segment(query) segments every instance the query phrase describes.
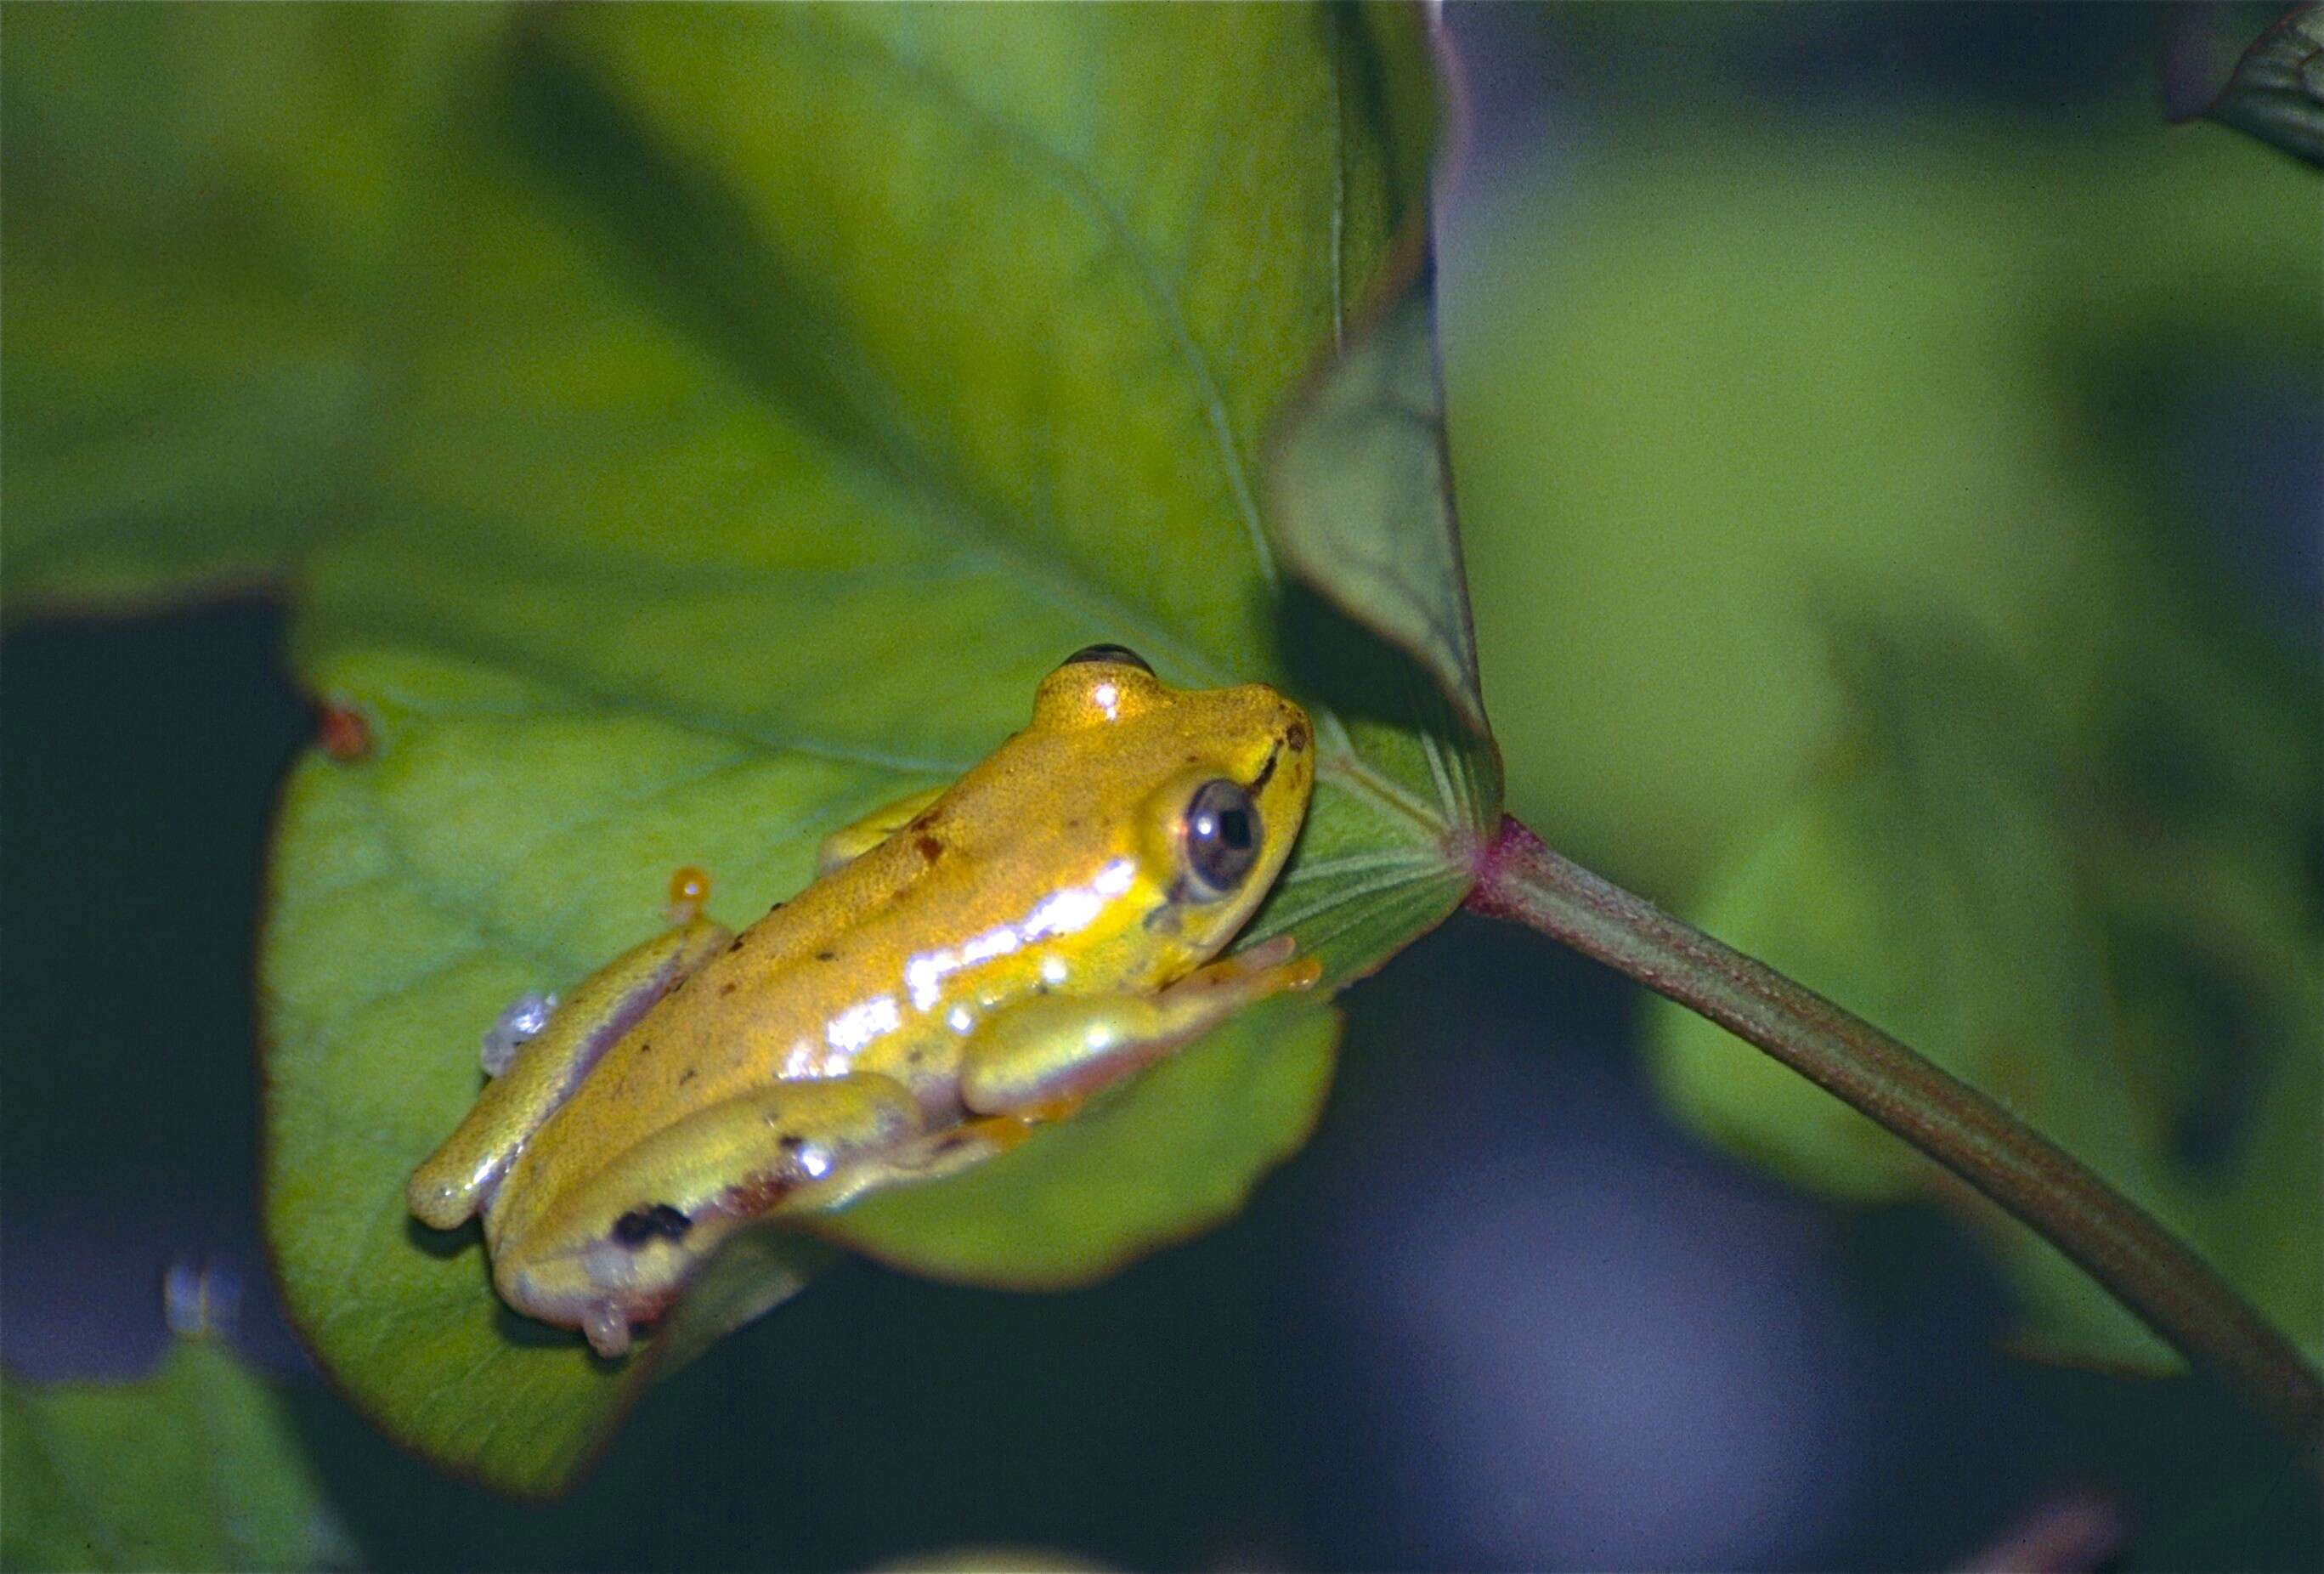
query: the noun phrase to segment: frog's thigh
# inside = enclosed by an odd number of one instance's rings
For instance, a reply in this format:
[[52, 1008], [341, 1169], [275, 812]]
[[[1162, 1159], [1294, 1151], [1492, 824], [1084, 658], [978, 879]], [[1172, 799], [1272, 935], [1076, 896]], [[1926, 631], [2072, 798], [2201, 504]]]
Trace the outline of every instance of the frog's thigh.
[[1315, 982], [1321, 968], [1312, 960], [1291, 961], [1292, 942], [1285, 936], [1242, 955], [1208, 964], [1156, 993], [1085, 996], [1036, 995], [998, 1012], [981, 1024], [967, 1045], [961, 1082], [963, 1102], [973, 1112], [1035, 1118], [1069, 1109], [1094, 1090], [1177, 1049], [1256, 1000]]
[[775, 1210], [795, 1194], [807, 1190], [863, 1156], [895, 1152], [920, 1134], [925, 1122], [919, 1103], [903, 1085], [882, 1075], [862, 1073], [825, 1079], [782, 1081], [710, 1105], [676, 1122], [604, 1166], [572, 1199], [575, 1221], [608, 1220], [639, 1210], [673, 1210], [687, 1229], [714, 1221], [730, 1225]]
[[818, 873], [826, 874], [851, 862], [887, 840], [936, 801], [949, 786], [940, 785], [903, 797], [826, 836], [818, 847]]
[[552, 1014], [540, 1033], [519, 1046], [503, 1073], [489, 1082], [453, 1134], [413, 1172], [406, 1192], [410, 1212], [433, 1227], [452, 1228], [484, 1208], [515, 1152], [560, 1105], [601, 1055], [652, 1005], [726, 947], [733, 936], [724, 927], [698, 919], [625, 951], [582, 982]]

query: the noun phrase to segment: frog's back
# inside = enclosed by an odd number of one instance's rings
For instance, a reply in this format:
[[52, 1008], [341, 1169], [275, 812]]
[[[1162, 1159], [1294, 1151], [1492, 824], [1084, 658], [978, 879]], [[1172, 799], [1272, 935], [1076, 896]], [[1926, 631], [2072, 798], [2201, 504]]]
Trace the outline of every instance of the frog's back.
[[[1036, 991], [1078, 995], [1157, 988], [1206, 960], [1229, 940], [1286, 857], [1312, 781], [1305, 713], [1264, 685], [1177, 691], [1111, 660], [1091, 667], [1070, 662], [1043, 681], [1030, 721], [894, 835], [776, 907], [653, 1008], [612, 1047], [517, 1159], [507, 1187], [538, 1201], [648, 1138], [706, 1108], [784, 1082], [877, 1072], [906, 1086], [933, 1125], [957, 1117], [960, 1062], [970, 1034], [987, 1014]], [[1187, 806], [1204, 785], [1224, 782], [1272, 805], [1245, 819], [1274, 827], [1233, 901], [1190, 894], [1181, 851]]]
[[[1125, 855], [1115, 829], [1017, 801], [1044, 773], [1045, 738], [1019, 734], [895, 836], [779, 904], [644, 1016], [608, 1053], [554, 1119], [590, 1132], [589, 1143], [553, 1144], [558, 1151], [623, 1145], [710, 1102], [762, 1088], [770, 1081], [879, 1071], [908, 1085], [935, 1117], [951, 1111], [963, 1036], [987, 1010], [1064, 980], [1027, 952], [1041, 903], [1061, 892], [1095, 888]], [[1124, 968], [1109, 965], [1102, 933], [1087, 933], [1069, 985], [1076, 990], [1122, 984]]]

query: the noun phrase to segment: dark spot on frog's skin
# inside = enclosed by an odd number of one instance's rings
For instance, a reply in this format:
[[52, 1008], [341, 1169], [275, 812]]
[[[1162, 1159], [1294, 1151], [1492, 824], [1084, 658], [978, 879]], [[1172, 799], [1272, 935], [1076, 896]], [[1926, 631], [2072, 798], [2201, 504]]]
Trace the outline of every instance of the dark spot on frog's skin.
[[937, 824], [941, 817], [941, 811], [934, 807], [922, 812], [909, 822], [909, 829], [916, 830], [926, 830]]
[[787, 1153], [795, 1153], [800, 1151], [806, 1144], [806, 1138], [795, 1133], [784, 1133], [778, 1138], [778, 1146]]
[[1308, 725], [1303, 720], [1296, 720], [1291, 723], [1285, 735], [1285, 743], [1295, 753], [1304, 752], [1309, 745], [1311, 739]]
[[743, 1184], [727, 1189], [721, 1195], [715, 1206], [721, 1213], [733, 1217], [753, 1217], [770, 1208], [797, 1187], [797, 1180], [783, 1173], [770, 1172], [752, 1177]]
[[932, 865], [940, 858], [945, 849], [943, 843], [934, 837], [923, 834], [918, 838], [917, 847], [924, 859]]
[[959, 1134], [954, 1134], [944, 1138], [935, 1147], [934, 1153], [942, 1154], [955, 1151], [963, 1145], [966, 1139]]
[[1077, 831], [1082, 829], [1083, 821], [1077, 818], [1069, 818], [1065, 822], [1065, 829], [1069, 831]]
[[617, 1244], [636, 1250], [658, 1236], [678, 1242], [691, 1230], [693, 1221], [682, 1211], [666, 1203], [656, 1203], [650, 1206], [633, 1209], [621, 1216], [613, 1226], [612, 1237]]
[[690, 1067], [685, 1069], [678, 1079], [678, 1086], [683, 1086], [694, 1079], [697, 1073], [696, 1068]]
[[738, 935], [730, 944], [727, 949], [729, 954], [740, 950], [744, 944], [743, 937]]
[[640, 1043], [640, 1054], [650, 1053], [653, 1047], [650, 1041], [644, 1041]]
[[925, 1059], [925, 1051], [916, 1049], [908, 1052], [907, 1059], [908, 1064], [917, 1065], [922, 1063]]
[[825, 949], [816, 952], [816, 958], [818, 961], [828, 962], [834, 961], [838, 958], [835, 950]]
[[1201, 764], [1201, 755], [1190, 753], [1185, 756], [1185, 763], [1190, 765], [1195, 765]]
[[732, 981], [723, 983], [718, 993], [723, 996], [732, 995], [735, 990], [737, 986], [735, 983]]

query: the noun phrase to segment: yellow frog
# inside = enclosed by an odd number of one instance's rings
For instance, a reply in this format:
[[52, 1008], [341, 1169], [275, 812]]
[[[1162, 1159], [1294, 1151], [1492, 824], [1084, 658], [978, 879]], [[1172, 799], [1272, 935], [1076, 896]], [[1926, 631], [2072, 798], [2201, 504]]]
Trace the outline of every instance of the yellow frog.
[[1213, 962], [1276, 881], [1301, 827], [1313, 783], [1313, 730], [1300, 708], [1263, 684], [1194, 691], [1166, 687], [1133, 653], [1110, 644], [1077, 652], [1039, 685], [1030, 724], [952, 785], [901, 801], [825, 840], [819, 878], [737, 935], [692, 912], [705, 886], [685, 870], [674, 886], [676, 928], [614, 958], [563, 1001], [521, 1000], [484, 1040], [488, 1084], [454, 1134], [412, 1174], [407, 1202], [425, 1224], [448, 1229], [481, 1211], [496, 1289], [518, 1310], [583, 1331], [601, 1356], [614, 1356], [675, 1299], [690, 1272], [741, 1224], [773, 1214], [833, 1207], [885, 1181], [945, 1173], [1011, 1145], [1035, 1123], [1069, 1114], [1093, 1091], [1192, 1040], [1252, 1000], [1316, 979], [1315, 963], [1292, 960], [1289, 937]]

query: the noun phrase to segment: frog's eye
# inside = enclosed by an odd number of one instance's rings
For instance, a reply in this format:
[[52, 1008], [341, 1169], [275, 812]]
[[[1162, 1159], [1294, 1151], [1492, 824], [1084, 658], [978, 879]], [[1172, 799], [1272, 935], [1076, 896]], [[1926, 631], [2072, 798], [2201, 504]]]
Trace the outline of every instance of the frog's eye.
[[1120, 644], [1101, 643], [1084, 647], [1064, 659], [1059, 667], [1085, 663], [1108, 663], [1130, 666], [1150, 674], [1152, 670], [1149, 664], [1135, 652]]
[[1233, 781], [1216, 779], [1204, 783], [1192, 795], [1180, 823], [1181, 850], [1190, 884], [1198, 899], [1208, 900], [1226, 895], [1242, 882], [1257, 861], [1261, 829], [1259, 812], [1248, 792]]

